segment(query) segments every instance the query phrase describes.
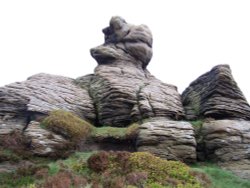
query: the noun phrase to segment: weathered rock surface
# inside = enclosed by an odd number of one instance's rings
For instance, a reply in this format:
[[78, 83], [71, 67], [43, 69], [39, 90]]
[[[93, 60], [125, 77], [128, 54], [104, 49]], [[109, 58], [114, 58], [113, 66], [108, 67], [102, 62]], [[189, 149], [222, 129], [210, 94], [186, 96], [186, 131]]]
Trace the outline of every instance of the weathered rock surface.
[[[105, 43], [102, 45], [95, 48], [91, 49], [91, 55], [95, 58], [99, 65], [97, 66], [93, 75], [89, 75], [85, 77], [78, 78], [76, 82], [84, 88], [88, 88], [92, 98], [94, 100], [96, 112], [98, 119], [98, 124], [102, 125], [117, 126], [126, 126], [134, 121], [138, 121], [150, 117], [168, 117], [174, 120], [177, 120], [183, 117], [183, 109], [180, 97], [175, 86], [163, 83], [152, 76], [146, 68], [152, 56], [152, 36], [150, 31], [147, 26], [143, 25], [136, 26], [126, 23], [121, 17], [113, 17], [110, 22], [110, 26], [104, 29], [103, 31], [105, 35]], [[90, 80], [89, 84], [86, 80]]]
[[98, 64], [93, 74], [81, 77], [75, 80], [60, 76], [56, 76], [45, 74], [38, 74], [31, 77], [26, 81], [14, 83], [0, 88], [0, 128], [5, 135], [15, 129], [21, 129], [26, 137], [31, 139], [34, 153], [40, 155], [47, 155], [56, 150], [60, 146], [60, 142], [64, 143], [63, 138], [57, 136], [39, 127], [38, 123], [29, 123], [32, 121], [38, 121], [52, 110], [61, 109], [72, 112], [80, 117], [93, 123], [98, 126], [108, 125], [109, 126], [122, 127], [127, 126], [133, 122], [141, 121], [146, 118], [155, 117], [167, 117], [172, 120], [178, 120], [184, 117], [184, 112], [180, 96], [176, 87], [162, 82], [151, 75], [146, 68], [150, 61], [152, 56], [152, 36], [151, 32], [147, 26], [143, 25], [136, 26], [128, 23], [123, 19], [119, 17], [113, 17], [110, 22], [109, 27], [102, 30], [105, 36], [105, 43], [95, 48], [91, 49], [91, 54]]
[[8, 135], [9, 134], [13, 132], [13, 130], [21, 131], [25, 128], [26, 120], [25, 118], [18, 118], [14, 119], [14, 118], [12, 119], [0, 119], [0, 136]]
[[152, 119], [141, 125], [139, 133], [137, 140], [137, 145], [138, 151], [148, 151], [160, 157], [172, 160], [179, 160], [187, 162], [192, 162], [196, 161], [196, 141], [195, 141], [193, 128], [191, 124], [187, 122], [181, 121], [174, 121], [163, 118]]
[[63, 137], [40, 127], [40, 123], [38, 122], [32, 121], [28, 126], [28, 128], [24, 131], [24, 135], [28, 140], [29, 138], [30, 142], [31, 152], [39, 156], [52, 156], [57, 154], [60, 152], [65, 151], [70, 148], [67, 148], [68, 144], [69, 146], [69, 141], [65, 140]]
[[47, 114], [51, 111], [57, 109], [62, 109], [70, 111], [76, 114], [80, 117], [89, 120], [94, 120], [95, 116], [93, 104], [91, 99], [89, 96], [87, 91], [77, 86], [73, 83], [73, 79], [68, 78], [60, 76], [56, 76], [47, 74], [38, 74], [31, 77], [26, 81], [22, 82], [18, 82], [8, 85], [4, 87], [0, 88], [0, 116], [3, 120], [6, 119], [6, 116], [11, 117], [15, 119], [17, 116], [29, 118], [32, 120], [36, 114]]
[[201, 134], [203, 136], [204, 150], [206, 157], [211, 160], [224, 162], [244, 160], [245, 159], [250, 160], [250, 122], [242, 120], [215, 120], [213, 121], [205, 122], [202, 127]]
[[217, 65], [210, 71], [204, 74], [190, 84], [190, 86], [183, 92], [182, 96], [182, 100], [183, 104], [186, 114], [186, 119], [194, 119], [202, 117], [211, 117], [217, 119], [229, 119], [234, 118], [245, 119], [250, 120], [250, 107], [241, 91], [234, 80], [230, 69], [229, 65]]

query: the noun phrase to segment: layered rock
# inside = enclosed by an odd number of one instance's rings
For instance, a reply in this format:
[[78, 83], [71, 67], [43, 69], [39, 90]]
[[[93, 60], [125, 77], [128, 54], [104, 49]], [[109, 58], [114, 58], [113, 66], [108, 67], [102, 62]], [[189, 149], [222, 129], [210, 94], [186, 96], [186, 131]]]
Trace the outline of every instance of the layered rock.
[[68, 78], [60, 76], [56, 76], [47, 74], [38, 74], [31, 77], [26, 81], [22, 82], [18, 82], [8, 85], [4, 87], [0, 88], [0, 116], [4, 122], [8, 119], [25, 118], [29, 121], [35, 118], [36, 115], [48, 114], [51, 111], [57, 109], [63, 109], [72, 112], [76, 114], [80, 117], [92, 121], [95, 119], [94, 107], [92, 102], [89, 96], [87, 91], [77, 86], [73, 83], [73, 79]]
[[205, 147], [204, 150], [205, 154], [208, 159], [222, 162], [235, 161], [246, 159], [250, 160], [250, 122], [242, 120], [215, 120], [209, 121], [204, 123], [201, 130], [201, 134], [203, 137], [203, 143]]
[[68, 149], [69, 143], [69, 141], [65, 140], [63, 137], [40, 127], [40, 123], [38, 122], [32, 121], [24, 132], [24, 136], [29, 140], [31, 149], [31, 152], [39, 156], [55, 156], [59, 155], [63, 156], [63, 152], [70, 149], [69, 147]]
[[194, 119], [207, 117], [211, 117], [217, 119], [223, 119], [227, 118], [229, 119], [236, 118], [250, 120], [250, 107], [245, 98], [243, 94], [237, 85], [231, 73], [230, 67], [227, 65], [218, 65], [208, 72], [204, 74], [191, 83], [189, 87], [183, 92], [182, 97], [182, 102], [185, 109], [187, 119]]
[[140, 126], [140, 131], [137, 140], [137, 145], [138, 151], [148, 151], [156, 155], [166, 159], [174, 160], [178, 160], [188, 162], [192, 162], [196, 161], [196, 142], [194, 136], [194, 131], [192, 126], [190, 123], [182, 121], [174, 121], [164, 118], [155, 118], [157, 119], [152, 119], [145, 123]]
[[[76, 82], [84, 88], [88, 88], [95, 105], [96, 113], [98, 120], [97, 124], [101, 125], [118, 126], [126, 126], [135, 121], [140, 121], [143, 119], [151, 117], [168, 117], [174, 120], [177, 120], [183, 117], [183, 109], [179, 95], [175, 86], [163, 83], [152, 76], [146, 68], [152, 56], [152, 36], [150, 31], [147, 26], [143, 25], [136, 26], [126, 23], [125, 20], [119, 17], [113, 17], [110, 22], [110, 26], [104, 29], [103, 32], [105, 35], [105, 43], [102, 45], [95, 48], [91, 49], [91, 54], [96, 60], [98, 64], [93, 75], [89, 75], [86, 77], [77, 78]], [[86, 83], [86, 79], [91, 82]]]

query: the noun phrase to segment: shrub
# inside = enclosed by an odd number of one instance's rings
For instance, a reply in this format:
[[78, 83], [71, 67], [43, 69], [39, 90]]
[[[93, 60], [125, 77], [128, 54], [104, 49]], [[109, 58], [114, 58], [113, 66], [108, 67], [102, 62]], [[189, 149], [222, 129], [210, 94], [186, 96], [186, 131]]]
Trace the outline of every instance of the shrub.
[[101, 151], [91, 156], [88, 160], [88, 167], [95, 172], [100, 173], [104, 172], [105, 170], [109, 170], [110, 173], [119, 174], [123, 174], [127, 172], [128, 170], [128, 161], [130, 154], [129, 152], [121, 151], [115, 152], [111, 152]]
[[124, 188], [125, 186], [125, 178], [120, 176], [111, 177], [113, 176], [109, 177], [106, 179], [105, 180], [103, 183], [103, 188]]
[[51, 177], [48, 177], [45, 182], [44, 185], [44, 187], [49, 188], [70, 188], [71, 184], [71, 175], [67, 173], [63, 172], [61, 172]]
[[101, 151], [101, 152], [94, 154], [89, 158], [87, 162], [88, 162], [88, 167], [95, 172], [100, 173], [98, 172], [103, 172], [108, 169], [110, 161], [109, 160], [109, 153], [104, 151]]
[[21, 160], [21, 157], [17, 155], [12, 151], [8, 149], [4, 149], [0, 148], [0, 163], [6, 161], [17, 162]]
[[21, 176], [13, 172], [14, 173], [0, 173], [0, 182], [1, 188], [12, 188], [21, 187], [25, 187], [29, 185], [34, 183], [35, 179], [31, 176]]
[[[93, 172], [98, 174], [97, 177], [97, 181], [101, 182], [108, 181], [104, 184], [111, 186], [112, 182], [117, 186], [124, 184], [124, 180], [126, 185], [131, 185], [140, 187], [155, 183], [158, 185], [176, 187], [189, 187], [198, 188], [202, 186], [197, 179], [190, 173], [190, 168], [183, 163], [176, 161], [168, 161], [155, 156], [149, 153], [145, 152], [137, 152], [133, 153], [125, 152], [108, 152], [102, 151], [91, 156], [88, 160], [88, 166]], [[115, 179], [121, 184], [115, 184]], [[125, 179], [119, 179], [119, 177], [123, 177]]]
[[[27, 149], [29, 147], [30, 143], [23, 135], [21, 131], [14, 130], [9, 134], [5, 135], [0, 138], [0, 144], [1, 148], [7, 149], [9, 152], [13, 152], [13, 154], [17, 155], [19, 159], [25, 158], [29, 158], [31, 156], [31, 152]], [[16, 157], [15, 161], [17, 159]], [[14, 155], [13, 157], [15, 158]], [[7, 154], [6, 152], [5, 154]]]
[[128, 174], [127, 173], [126, 180], [129, 185], [133, 185], [139, 187], [144, 187], [143, 185], [145, 184], [148, 177], [147, 178], [147, 173], [145, 172], [132, 172]]
[[87, 184], [87, 180], [83, 177], [78, 176], [73, 174], [69, 172], [62, 171], [55, 175], [47, 178], [44, 183], [43, 187], [50, 188], [63, 188], [80, 187], [85, 187]]
[[[147, 182], [150, 183], [157, 182], [166, 185], [172, 185], [174, 179], [176, 179], [175, 184], [177, 183], [178, 187], [183, 185], [187, 185], [189, 184], [193, 186], [194, 187], [201, 187], [199, 182], [190, 174], [190, 170], [188, 166], [178, 161], [170, 161], [162, 159], [151, 154], [146, 152], [134, 152], [136, 153], [132, 153], [129, 159], [130, 165], [132, 171], [146, 172], [148, 176], [148, 178]], [[172, 181], [168, 181], [169, 178]]]
[[83, 120], [69, 112], [62, 110], [55, 110], [50, 113], [48, 117], [47, 117], [43, 120], [42, 125], [43, 126], [51, 130], [56, 133], [61, 135], [67, 138], [77, 141], [77, 140], [86, 138], [90, 133], [93, 129], [93, 126], [89, 123], [87, 121]]

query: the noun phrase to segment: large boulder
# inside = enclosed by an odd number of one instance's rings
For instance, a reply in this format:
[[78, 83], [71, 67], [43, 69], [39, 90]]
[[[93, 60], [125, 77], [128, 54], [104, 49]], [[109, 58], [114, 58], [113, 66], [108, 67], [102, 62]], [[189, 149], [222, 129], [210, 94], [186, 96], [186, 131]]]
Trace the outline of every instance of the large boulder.
[[17, 82], [0, 88], [0, 116], [2, 121], [6, 121], [10, 119], [23, 119], [23, 118], [27, 120], [27, 124], [33, 119], [42, 114], [46, 115], [51, 111], [57, 109], [62, 109], [73, 112], [81, 118], [86, 119], [90, 121], [94, 121], [95, 117], [93, 102], [89, 96], [88, 91], [83, 89], [79, 87], [74, 84], [73, 79], [61, 76], [57, 76], [46, 74], [38, 74], [31, 77], [26, 81], [22, 82]]
[[22, 82], [17, 82], [0, 88], [0, 136], [8, 135], [15, 131], [24, 132], [24, 136], [32, 141], [31, 153], [32, 152], [37, 155], [45, 156], [55, 154], [62, 150], [67, 145], [66, 140], [57, 135], [43, 129], [38, 125], [30, 122], [34, 120], [40, 121], [51, 111], [58, 109], [63, 109], [72, 112], [82, 118], [91, 122], [95, 122], [95, 112], [93, 103], [88, 93], [88, 91], [74, 84], [74, 80], [72, 79], [61, 76], [57, 76], [46, 74], [38, 74], [31, 77], [26, 81]]
[[250, 107], [245, 98], [243, 94], [237, 85], [232, 75], [229, 65], [217, 65], [210, 71], [204, 74], [191, 83], [189, 87], [182, 93], [182, 101], [185, 111], [187, 119], [191, 120], [193, 119], [211, 117], [217, 119], [230, 119], [234, 118], [250, 120]]
[[137, 140], [137, 145], [138, 151], [148, 151], [156, 155], [166, 159], [173, 160], [178, 160], [186, 162], [192, 162], [196, 161], [196, 142], [194, 136], [194, 131], [192, 126], [190, 123], [182, 121], [175, 121], [164, 118], [154, 118], [140, 125], [140, 129], [139, 134]]
[[201, 133], [203, 139], [204, 151], [206, 158], [211, 160], [224, 162], [231, 161], [237, 161], [246, 159], [250, 160], [250, 122], [242, 120], [213, 120], [205, 122], [202, 126]]
[[152, 35], [148, 27], [144, 25], [134, 26], [136, 25], [129, 24], [123, 19], [119, 17], [113, 17], [110, 22], [110, 26], [102, 30], [105, 36], [105, 43], [95, 48], [91, 48], [91, 54], [98, 64], [93, 75], [89, 75], [77, 79], [76, 81], [82, 88], [88, 88], [90, 94], [94, 101], [96, 113], [98, 119], [97, 124], [121, 127], [129, 125], [131, 122], [140, 121], [143, 119], [151, 117], [168, 117], [174, 120], [181, 119], [184, 115], [180, 97], [175, 86], [163, 83], [150, 74], [146, 68], [152, 56]]

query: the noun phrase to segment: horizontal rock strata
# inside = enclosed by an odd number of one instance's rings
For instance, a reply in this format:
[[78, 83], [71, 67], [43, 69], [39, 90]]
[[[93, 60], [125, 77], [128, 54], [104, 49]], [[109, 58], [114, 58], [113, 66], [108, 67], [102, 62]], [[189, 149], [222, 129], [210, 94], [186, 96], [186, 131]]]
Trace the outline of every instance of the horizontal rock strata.
[[[91, 54], [98, 64], [93, 75], [89, 75], [85, 77], [78, 78], [75, 82], [84, 88], [88, 88], [95, 105], [96, 114], [98, 118], [98, 124], [103, 125], [123, 127], [128, 125], [132, 122], [139, 121], [146, 118], [153, 117], [168, 117], [174, 120], [180, 119], [184, 115], [180, 97], [176, 87], [168, 84], [163, 83], [152, 76], [146, 68], [152, 56], [152, 35], [147, 26], [143, 25], [136, 26], [126, 23], [126, 21], [119, 17], [113, 17], [110, 22], [110, 26], [104, 29], [103, 31], [105, 35], [105, 44], [99, 46], [91, 49]], [[89, 84], [85, 81], [90, 80]]]
[[24, 136], [29, 140], [30, 140], [30, 144], [31, 152], [39, 156], [55, 156], [59, 154], [63, 155], [64, 151], [71, 149], [66, 147], [69, 146], [69, 142], [63, 138], [63, 137], [40, 127], [40, 123], [38, 122], [32, 121], [24, 132]]
[[140, 126], [140, 131], [137, 140], [137, 145], [138, 151], [148, 151], [160, 157], [171, 160], [178, 160], [186, 162], [192, 162], [196, 161], [196, 142], [194, 136], [194, 131], [192, 126], [190, 123], [182, 121], [174, 121], [162, 118], [161, 119], [157, 118], [158, 119], [149, 120], [148, 122], [144, 123]]
[[202, 127], [201, 134], [203, 137], [203, 142], [205, 147], [204, 151], [207, 158], [212, 160], [225, 162], [230, 161], [237, 161], [241, 160], [246, 159], [250, 160], [250, 122], [242, 120], [215, 120], [213, 121], [205, 122]]
[[204, 74], [190, 84], [190, 86], [183, 92], [182, 97], [182, 102], [185, 109], [187, 119], [194, 119], [202, 117], [211, 117], [216, 119], [235, 118], [246, 119], [250, 119], [250, 107], [241, 91], [234, 80], [229, 66], [227, 65], [219, 65], [215, 67], [210, 71]]
[[[31, 77], [26, 81], [22, 82], [17, 82], [0, 88], [0, 116], [4, 119], [5, 115], [15, 117], [19, 116], [24, 117], [31, 116], [32, 113], [37, 114], [47, 114], [51, 111], [57, 109], [62, 109], [70, 111], [74, 113], [80, 117], [84, 119], [90, 120], [94, 120], [95, 116], [93, 104], [89, 96], [87, 91], [77, 86], [73, 83], [73, 79], [68, 78], [60, 76], [56, 76], [47, 74], [38, 74]], [[32, 119], [34, 117], [28, 117]]]

